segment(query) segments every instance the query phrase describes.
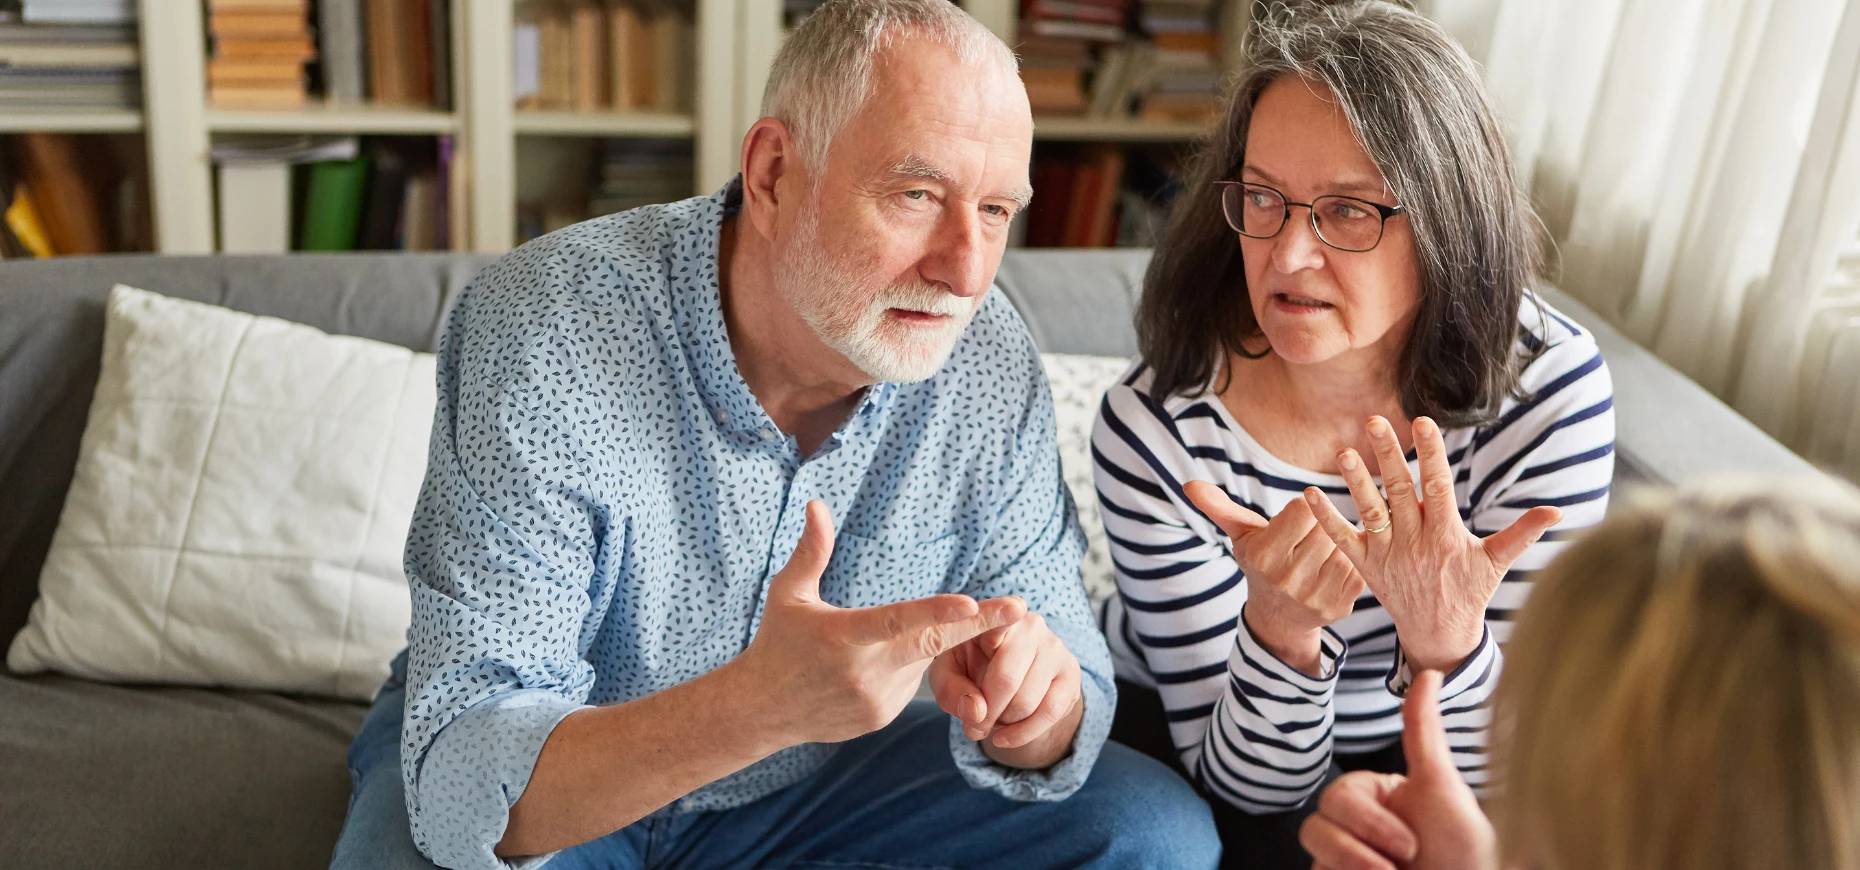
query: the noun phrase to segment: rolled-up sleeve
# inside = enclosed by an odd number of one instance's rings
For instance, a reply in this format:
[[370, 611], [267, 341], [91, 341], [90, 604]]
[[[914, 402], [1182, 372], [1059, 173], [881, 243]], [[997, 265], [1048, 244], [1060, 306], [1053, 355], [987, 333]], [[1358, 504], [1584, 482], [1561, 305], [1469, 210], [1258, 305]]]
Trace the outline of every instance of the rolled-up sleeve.
[[584, 461], [564, 417], [573, 410], [551, 406], [548, 385], [575, 378], [571, 351], [558, 340], [549, 320], [494, 304], [478, 305], [479, 290], [536, 278], [508, 257], [479, 278], [451, 314], [439, 348], [438, 403], [425, 481], [409, 533], [405, 565], [413, 601], [401, 767], [413, 837], [420, 850], [436, 863], [457, 870], [531, 865], [544, 856], [505, 863], [492, 852], [507, 826], [509, 809], [525, 790], [540, 750], [557, 723], [585, 705], [595, 673], [582, 654], [594, 626], [596, 569], [601, 560], [607, 517], [590, 493]]
[[964, 592], [979, 600], [1008, 595], [1019, 595], [1079, 660], [1084, 711], [1070, 754], [1045, 770], [1022, 770], [998, 764], [985, 754], [979, 743], [966, 737], [958, 720], [951, 716], [950, 745], [958, 768], [969, 784], [1021, 801], [1057, 801], [1069, 796], [1085, 783], [1109, 733], [1117, 697], [1108, 647], [1094, 620], [1080, 574], [1085, 539], [1060, 468], [1051, 393], [1029, 341], [1032, 370], [1024, 413], [1002, 485], [1005, 495], [980, 559]]

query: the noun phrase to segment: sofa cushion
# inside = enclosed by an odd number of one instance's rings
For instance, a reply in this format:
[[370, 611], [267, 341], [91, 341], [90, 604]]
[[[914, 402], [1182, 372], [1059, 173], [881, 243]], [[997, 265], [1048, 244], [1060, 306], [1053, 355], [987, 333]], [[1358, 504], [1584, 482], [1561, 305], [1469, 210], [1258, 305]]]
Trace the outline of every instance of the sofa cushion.
[[493, 258], [487, 255], [394, 254], [307, 254], [261, 257], [185, 257], [126, 255], [0, 261], [0, 410], [0, 546], [0, 641], [11, 638], [25, 622], [37, 592], [37, 580], [72, 475], [99, 366], [106, 299], [113, 284], [124, 283], [155, 292], [311, 325], [330, 333], [371, 338], [419, 350], [432, 350], [443, 312], [470, 278]]
[[102, 367], [77, 466], [27, 627], [11, 643], [6, 663], [18, 673], [50, 670], [99, 680], [251, 688], [368, 700], [387, 675], [387, 662], [403, 645], [411, 607], [401, 563], [406, 533], [424, 471], [434, 403], [434, 357], [398, 346], [119, 286], [109, 299]]
[[326, 868], [345, 815], [351, 785], [345, 762], [347, 747], [367, 708], [335, 700], [303, 699], [266, 693], [175, 688], [128, 688], [54, 675], [21, 678], [0, 674], [0, 805], [0, 862], [10, 867], [104, 867], [132, 870], [187, 867]]

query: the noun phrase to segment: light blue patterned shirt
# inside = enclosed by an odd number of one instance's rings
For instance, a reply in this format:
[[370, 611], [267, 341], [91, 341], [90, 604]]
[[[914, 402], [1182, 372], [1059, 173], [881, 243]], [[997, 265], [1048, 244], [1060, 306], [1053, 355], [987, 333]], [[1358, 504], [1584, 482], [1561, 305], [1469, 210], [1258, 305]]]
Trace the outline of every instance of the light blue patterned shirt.
[[[923, 383], [874, 385], [844, 424], [809, 457], [771, 421], [738, 373], [719, 302], [717, 259], [720, 221], [741, 196], [734, 182], [716, 195], [605, 216], [540, 238], [499, 259], [472, 282], [448, 317], [438, 348], [438, 401], [427, 474], [408, 537], [405, 565], [413, 597], [402, 761], [413, 836], [428, 857], [452, 868], [500, 867], [492, 850], [552, 728], [574, 710], [635, 699], [693, 679], [738, 656], [758, 629], [768, 583], [800, 540], [808, 500], [824, 499], [836, 522], [835, 550], [821, 586], [825, 601], [850, 608], [946, 593], [1023, 597], [1075, 654], [1083, 667], [1086, 711], [1072, 754], [1046, 771], [1021, 771], [994, 764], [951, 720], [950, 751], [969, 783], [1020, 800], [1060, 800], [1083, 784], [1108, 732], [1115, 699], [1109, 657], [1078, 577], [1083, 538], [1059, 468], [1050, 395], [1036, 349], [1012, 305], [992, 290], [941, 372]], [[719, 810], [749, 803], [807, 776], [836, 750], [830, 743], [792, 747], [678, 800], [679, 811]]]

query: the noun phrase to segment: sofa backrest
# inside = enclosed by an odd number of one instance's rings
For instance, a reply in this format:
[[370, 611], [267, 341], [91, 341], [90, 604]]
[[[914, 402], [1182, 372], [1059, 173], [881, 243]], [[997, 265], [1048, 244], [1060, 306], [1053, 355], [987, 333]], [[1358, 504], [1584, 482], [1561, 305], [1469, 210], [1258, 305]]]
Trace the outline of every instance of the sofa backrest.
[[[109, 256], [0, 263], [0, 644], [18, 632], [37, 593], [38, 574], [70, 483], [99, 366], [105, 300], [115, 283], [313, 325], [329, 332], [373, 338], [420, 350], [431, 350], [444, 312], [470, 278], [493, 258], [481, 255], [425, 254], [302, 254], [286, 256], [220, 257]], [[1812, 467], [1575, 301], [1549, 290], [1550, 303], [1595, 332], [1614, 377], [1617, 415], [1617, 480], [1675, 481], [1699, 473], [1741, 471], [1771, 475], [1814, 473]], [[1003, 260], [996, 283], [1019, 310], [1042, 351], [1130, 357], [1137, 353], [1131, 317], [1150, 253], [1139, 250], [1015, 250]]]

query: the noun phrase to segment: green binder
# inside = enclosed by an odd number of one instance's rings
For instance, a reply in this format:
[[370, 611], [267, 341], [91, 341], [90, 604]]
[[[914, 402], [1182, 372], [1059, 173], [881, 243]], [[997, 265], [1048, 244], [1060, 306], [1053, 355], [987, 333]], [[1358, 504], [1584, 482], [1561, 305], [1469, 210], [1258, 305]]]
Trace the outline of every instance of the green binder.
[[365, 156], [350, 160], [318, 162], [310, 165], [298, 248], [305, 251], [346, 251], [355, 250], [370, 163]]

